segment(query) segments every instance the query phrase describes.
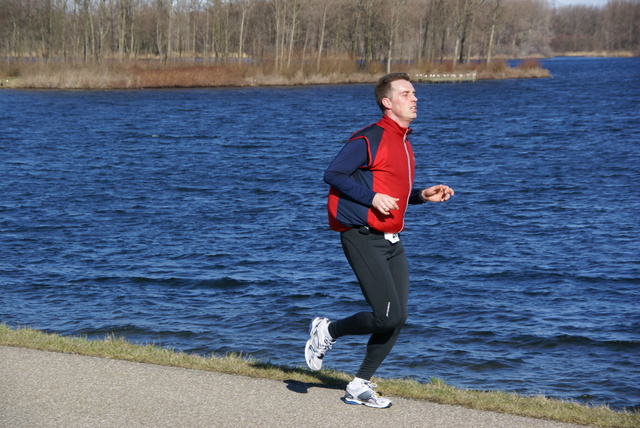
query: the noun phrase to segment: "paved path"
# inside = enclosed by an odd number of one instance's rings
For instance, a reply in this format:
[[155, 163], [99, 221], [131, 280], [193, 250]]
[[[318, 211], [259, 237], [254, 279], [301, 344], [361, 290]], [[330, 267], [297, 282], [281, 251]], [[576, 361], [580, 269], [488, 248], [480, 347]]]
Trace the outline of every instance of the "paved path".
[[393, 398], [394, 404], [390, 409], [374, 409], [342, 403], [343, 390], [291, 382], [285, 382], [92, 357], [0, 346], [0, 428], [34, 428], [57, 427], [65, 428], [210, 427], [310, 427], [461, 428], [569, 428], [578, 426], [412, 400]]

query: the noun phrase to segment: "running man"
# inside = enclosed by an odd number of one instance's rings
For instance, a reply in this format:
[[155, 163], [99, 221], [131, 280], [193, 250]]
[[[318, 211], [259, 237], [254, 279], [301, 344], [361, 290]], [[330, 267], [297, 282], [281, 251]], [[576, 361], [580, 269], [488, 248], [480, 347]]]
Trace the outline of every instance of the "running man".
[[371, 379], [394, 345], [402, 327], [406, 322], [409, 285], [408, 265], [399, 233], [404, 229], [404, 214], [409, 204], [420, 204], [427, 201], [444, 202], [454, 195], [453, 189], [444, 185], [437, 185], [427, 188], [414, 188], [414, 155], [408, 137], [412, 131], [408, 126], [417, 116], [417, 99], [415, 90], [406, 73], [392, 73], [380, 78], [375, 87], [375, 99], [383, 115], [379, 121], [353, 134], [326, 170], [324, 180], [329, 185], [328, 210], [330, 228], [339, 232], [344, 253], [357, 278], [364, 297], [373, 312], [363, 312], [332, 322], [327, 318], [315, 317], [310, 324], [310, 336], [305, 349], [307, 363], [312, 370], [321, 370], [324, 355], [340, 337], [348, 335], [370, 335], [363, 361], [353, 380], [346, 386], [345, 403], [360, 404], [375, 408], [388, 408], [392, 402], [376, 393]]

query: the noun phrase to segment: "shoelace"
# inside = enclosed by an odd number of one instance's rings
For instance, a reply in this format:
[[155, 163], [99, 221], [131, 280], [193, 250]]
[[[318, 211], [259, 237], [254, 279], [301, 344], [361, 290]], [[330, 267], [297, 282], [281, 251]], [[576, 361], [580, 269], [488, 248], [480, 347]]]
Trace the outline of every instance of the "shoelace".
[[379, 398], [383, 396], [378, 392], [373, 389], [378, 387], [378, 385], [369, 381], [365, 381], [363, 384], [369, 388], [373, 393], [374, 394], [373, 397], [375, 398]]
[[313, 346], [313, 342], [311, 345], [311, 349], [313, 353], [317, 355], [317, 358], [321, 358], [325, 355], [326, 351], [332, 348], [333, 343], [335, 343], [335, 341], [325, 337], [323, 343], [318, 340], [318, 346], [316, 347]]
[[328, 350], [332, 348], [332, 344], [336, 342], [332, 340], [326, 337], [325, 336], [324, 343], [319, 343], [318, 350], [319, 354], [323, 356], [326, 352]]

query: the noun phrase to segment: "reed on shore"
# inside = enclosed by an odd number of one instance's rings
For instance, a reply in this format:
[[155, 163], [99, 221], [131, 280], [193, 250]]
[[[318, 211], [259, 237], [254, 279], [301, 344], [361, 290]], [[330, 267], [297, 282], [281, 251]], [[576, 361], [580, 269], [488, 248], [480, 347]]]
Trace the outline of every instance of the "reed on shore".
[[[0, 77], [3, 87], [30, 89], [132, 89], [159, 88], [189, 88], [304, 85], [318, 84], [367, 83], [373, 82], [384, 73], [383, 66], [376, 63], [363, 68], [350, 61], [336, 59], [332, 61], [328, 60], [313, 71], [302, 68], [292, 68], [275, 70], [267, 65], [206, 63], [193, 60], [167, 63], [158, 61], [94, 62], [87, 63], [52, 61], [43, 62], [21, 61], [10, 61], [0, 62]], [[491, 63], [471, 63], [454, 67], [453, 62], [449, 61], [418, 66], [400, 65], [393, 71], [403, 71], [413, 75], [432, 72], [475, 72], [478, 79], [505, 79], [550, 77], [549, 72], [541, 67], [537, 60], [525, 60], [513, 68], [505, 61], [499, 60]]]
[[[345, 373], [324, 369], [319, 372], [313, 372], [305, 368], [275, 365], [258, 361], [242, 354], [229, 354], [222, 356], [201, 356], [159, 347], [152, 344], [141, 345], [128, 342], [122, 338], [108, 336], [102, 340], [91, 340], [81, 337], [67, 337], [26, 328], [13, 328], [0, 323], [0, 346], [11, 346], [83, 355], [218, 372], [237, 375], [280, 380], [293, 380], [304, 383], [319, 384], [344, 388], [351, 378]], [[603, 405], [591, 406], [539, 396], [530, 397], [498, 391], [478, 391], [455, 388], [438, 379], [434, 379], [429, 383], [422, 383], [409, 379], [375, 379], [385, 394], [412, 399], [420, 399], [443, 404], [464, 406], [468, 408], [604, 428], [630, 428], [640, 426], [640, 413], [618, 412]]]

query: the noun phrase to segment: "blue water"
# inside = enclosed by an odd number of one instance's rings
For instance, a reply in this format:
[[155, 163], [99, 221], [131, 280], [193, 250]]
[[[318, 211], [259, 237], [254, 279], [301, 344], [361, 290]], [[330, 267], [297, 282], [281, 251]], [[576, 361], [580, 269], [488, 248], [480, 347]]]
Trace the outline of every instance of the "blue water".
[[[336, 319], [366, 308], [354, 278], [341, 252], [338, 236], [326, 226], [324, 170], [349, 134], [379, 118], [370, 85], [143, 91], [0, 91], [0, 323], [93, 338], [113, 334], [132, 340], [203, 354], [245, 353], [266, 362], [304, 367], [303, 349], [310, 319], [318, 314]], [[404, 237], [412, 275], [409, 321], [394, 350], [377, 374], [386, 377], [409, 377], [427, 382], [434, 376], [461, 388], [508, 391], [613, 405], [617, 409], [640, 406], [640, 59], [557, 58], [543, 62], [553, 78], [434, 85], [416, 84], [420, 110], [412, 138], [418, 165], [418, 181], [426, 186], [445, 182], [457, 191], [450, 202], [410, 207]], [[354, 373], [360, 363], [366, 337], [341, 338], [324, 360], [327, 367]]]

